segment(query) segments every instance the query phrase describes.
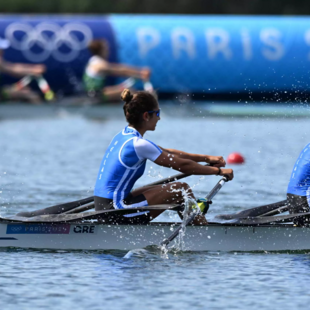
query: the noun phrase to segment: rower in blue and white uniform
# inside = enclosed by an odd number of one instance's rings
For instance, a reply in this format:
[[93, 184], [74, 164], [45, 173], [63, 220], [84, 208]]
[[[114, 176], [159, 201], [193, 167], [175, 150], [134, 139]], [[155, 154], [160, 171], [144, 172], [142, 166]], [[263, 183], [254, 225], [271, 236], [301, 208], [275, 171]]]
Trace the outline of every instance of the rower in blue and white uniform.
[[[104, 200], [113, 207], [117, 209], [147, 206], [148, 203], [143, 194], [134, 198], [130, 193], [135, 183], [143, 174], [145, 169], [146, 161], [148, 159], [154, 162], [162, 152], [160, 148], [149, 140], [143, 138], [137, 130], [129, 126], [128, 126], [114, 137], [109, 146], [102, 160], [99, 171], [95, 187], [94, 196], [100, 205], [100, 200], [104, 206]], [[103, 199], [97, 198], [98, 197], [102, 197]]]
[[301, 213], [310, 211], [309, 204], [310, 206], [310, 143], [304, 147], [295, 163], [288, 186], [287, 193], [287, 199], [289, 211], [291, 213]]
[[[175, 182], [163, 185], [146, 186], [138, 189], [133, 189], [136, 181], [143, 175], [147, 159], [158, 165], [174, 169], [187, 174], [202, 175], [227, 175], [230, 179], [234, 178], [232, 169], [221, 169], [226, 163], [222, 156], [215, 156], [187, 153], [179, 150], [169, 149], [165, 149], [144, 138], [144, 134], [148, 131], [154, 131], [160, 118], [160, 110], [158, 102], [154, 95], [146, 91], [142, 91], [131, 94], [130, 89], [125, 89], [122, 93], [121, 99], [125, 102], [123, 108], [126, 119], [129, 125], [114, 137], [105, 153], [100, 166], [94, 191], [95, 209], [97, 211], [108, 209], [139, 208], [143, 206], [176, 203], [183, 204], [186, 196], [191, 199], [195, 199], [190, 187], [185, 183], [179, 182]], [[141, 224], [145, 219], [146, 223], [164, 211], [152, 210], [145, 212], [138, 212], [124, 216], [131, 217], [130, 221], [136, 221]], [[206, 224], [207, 222], [204, 216], [197, 216], [194, 221], [195, 224]], [[199, 164], [198, 162], [207, 162], [214, 166], [207, 166]]]

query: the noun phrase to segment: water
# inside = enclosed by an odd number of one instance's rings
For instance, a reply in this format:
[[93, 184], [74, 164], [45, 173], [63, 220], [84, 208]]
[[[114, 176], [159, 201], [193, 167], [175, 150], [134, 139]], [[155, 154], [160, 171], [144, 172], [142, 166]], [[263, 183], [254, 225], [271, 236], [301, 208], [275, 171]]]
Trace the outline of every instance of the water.
[[[4, 249], [0, 251], [0, 309], [53, 309], [62, 307], [80, 309], [181, 309], [189, 307], [193, 309], [237, 309], [286, 308], [301, 309], [309, 305], [310, 255], [306, 253], [212, 253], [170, 252], [166, 255], [154, 248], [135, 251], [126, 260], [124, 251], [87, 252], [41, 251]], [[91, 195], [101, 159], [110, 140], [125, 124], [124, 120], [116, 117], [107, 121], [94, 121], [68, 116], [64, 118], [0, 121], [0, 215], [11, 215], [21, 211], [31, 210], [86, 197]], [[216, 214], [235, 212], [251, 207], [285, 199], [286, 188], [294, 162], [304, 145], [309, 142], [310, 130], [308, 119], [282, 119], [211, 118], [176, 116], [164, 113], [155, 132], [147, 133], [146, 137], [163, 147], [180, 149], [195, 153], [222, 155], [226, 158], [229, 153], [236, 151], [241, 152], [246, 158], [245, 165], [234, 167], [235, 179], [227, 184], [216, 196], [207, 216], [211, 220]], [[186, 179], [198, 197], [205, 196], [218, 180], [216, 176], [204, 177], [195, 176]], [[140, 180], [137, 186], [174, 174], [171, 170], [148, 164], [145, 176]], [[162, 220], [168, 220], [173, 214], [162, 215]]]

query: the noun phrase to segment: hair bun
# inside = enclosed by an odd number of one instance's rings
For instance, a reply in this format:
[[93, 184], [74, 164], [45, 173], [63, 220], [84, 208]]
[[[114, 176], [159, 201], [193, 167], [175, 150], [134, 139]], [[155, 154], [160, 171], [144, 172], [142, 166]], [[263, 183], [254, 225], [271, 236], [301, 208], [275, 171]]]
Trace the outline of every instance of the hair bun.
[[133, 96], [130, 91], [129, 89], [124, 89], [121, 94], [121, 98], [125, 103], [129, 103], [133, 98]]

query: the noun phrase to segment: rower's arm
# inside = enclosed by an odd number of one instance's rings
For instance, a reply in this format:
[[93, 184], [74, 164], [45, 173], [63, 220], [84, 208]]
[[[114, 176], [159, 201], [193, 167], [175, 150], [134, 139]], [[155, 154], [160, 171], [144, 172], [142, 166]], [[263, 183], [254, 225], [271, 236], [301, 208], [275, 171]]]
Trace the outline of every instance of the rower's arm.
[[150, 70], [146, 68], [138, 68], [125, 65], [121, 64], [110, 63], [104, 60], [101, 61], [96, 63], [91, 66], [98, 72], [106, 74], [104, 75], [123, 76], [128, 77], [132, 77], [144, 80], [149, 80], [150, 74]]
[[[179, 156], [172, 156], [172, 154], [167, 152], [164, 149], [161, 154], [154, 162], [159, 165], [179, 171], [186, 174], [199, 175], [218, 175], [219, 171], [219, 167], [209, 166], [205, 166], [201, 165], [194, 161], [190, 159], [186, 159]], [[227, 175], [231, 180], [233, 177], [233, 169], [221, 169], [220, 175]]]
[[45, 70], [45, 66], [43, 65], [37, 65], [18, 63], [13, 63], [7, 62], [2, 60], [1, 62], [0, 60], [0, 71], [9, 75], [15, 76], [16, 77], [20, 77], [28, 75], [38, 76], [43, 74]]
[[172, 149], [166, 149], [162, 147], [159, 146], [162, 150], [170, 154], [180, 158], [187, 159], [191, 160], [195, 162], [205, 162], [213, 165], [217, 167], [224, 167], [226, 166], [226, 162], [222, 156], [213, 156], [209, 155], [197, 154], [187, 153], [183, 151]]

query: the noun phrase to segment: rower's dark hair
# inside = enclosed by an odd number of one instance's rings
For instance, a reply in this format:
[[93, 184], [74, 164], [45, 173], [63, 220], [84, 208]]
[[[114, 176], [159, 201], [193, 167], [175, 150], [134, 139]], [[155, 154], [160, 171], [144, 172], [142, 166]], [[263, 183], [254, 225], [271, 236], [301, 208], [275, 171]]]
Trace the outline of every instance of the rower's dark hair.
[[143, 113], [145, 112], [154, 110], [157, 106], [157, 101], [153, 94], [149, 92], [145, 91], [139, 91], [133, 94], [131, 93], [129, 89], [124, 89], [121, 95], [121, 99], [125, 102], [123, 108], [126, 119], [128, 123], [135, 126], [139, 126], [143, 119]]
[[108, 42], [106, 40], [102, 39], [94, 39], [96, 40], [92, 40], [88, 45], [88, 48], [91, 53], [91, 54], [96, 55], [101, 55], [103, 51], [106, 52], [108, 51]]

